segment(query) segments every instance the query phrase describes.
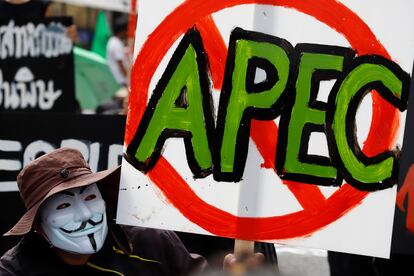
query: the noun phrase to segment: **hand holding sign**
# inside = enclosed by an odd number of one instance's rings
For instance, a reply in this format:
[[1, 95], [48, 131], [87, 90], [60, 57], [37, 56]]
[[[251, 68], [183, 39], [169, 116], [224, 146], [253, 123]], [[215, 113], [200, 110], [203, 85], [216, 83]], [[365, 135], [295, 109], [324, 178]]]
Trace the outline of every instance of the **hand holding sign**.
[[249, 272], [259, 271], [264, 269], [264, 255], [261, 253], [255, 253], [253, 254], [250, 253], [241, 255], [238, 259], [234, 254], [229, 254], [225, 256], [223, 264], [223, 270], [231, 275], [237, 276], [240, 275], [244, 275]]

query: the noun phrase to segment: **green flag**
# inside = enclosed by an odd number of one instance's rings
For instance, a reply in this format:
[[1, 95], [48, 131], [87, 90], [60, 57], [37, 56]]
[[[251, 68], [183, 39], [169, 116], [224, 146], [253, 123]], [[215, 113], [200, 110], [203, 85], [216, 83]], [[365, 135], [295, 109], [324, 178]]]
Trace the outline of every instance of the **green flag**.
[[110, 99], [120, 88], [120, 86], [115, 79], [106, 62], [106, 60], [97, 54], [79, 47], [74, 47], [75, 82], [76, 88], [76, 97], [80, 105], [81, 109], [96, 109], [98, 105]]
[[107, 42], [112, 34], [107, 21], [106, 16], [104, 11], [100, 11], [97, 17], [96, 25], [95, 29], [94, 38], [92, 44], [91, 51], [96, 53], [105, 58], [106, 58], [106, 48]]

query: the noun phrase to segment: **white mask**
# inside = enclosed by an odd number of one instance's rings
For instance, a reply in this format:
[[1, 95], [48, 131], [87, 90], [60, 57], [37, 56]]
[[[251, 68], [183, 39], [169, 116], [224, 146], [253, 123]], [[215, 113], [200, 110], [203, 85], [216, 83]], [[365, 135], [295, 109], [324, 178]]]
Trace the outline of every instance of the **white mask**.
[[44, 233], [51, 244], [56, 247], [69, 252], [83, 254], [91, 254], [99, 251], [102, 247], [106, 237], [108, 229], [106, 216], [105, 203], [96, 184], [91, 185], [78, 188], [72, 188], [54, 195], [47, 199], [42, 205], [40, 211], [41, 225]]

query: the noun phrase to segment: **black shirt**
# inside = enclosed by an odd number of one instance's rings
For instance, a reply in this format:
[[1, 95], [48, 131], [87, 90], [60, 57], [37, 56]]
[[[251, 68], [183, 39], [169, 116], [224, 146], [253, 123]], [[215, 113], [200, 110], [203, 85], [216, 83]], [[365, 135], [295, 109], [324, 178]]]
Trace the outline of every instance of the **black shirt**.
[[[59, 259], [42, 236], [34, 233], [27, 234], [19, 244], [4, 254], [0, 261], [0, 275], [27, 276], [54, 275], [62, 276], [85, 275], [122, 275], [126, 276], [175, 275], [191, 275], [205, 269], [207, 263], [203, 257], [189, 253], [174, 232], [147, 228], [124, 226], [122, 233], [110, 231], [102, 249], [91, 256], [85, 265], [73, 266], [65, 263]], [[121, 236], [125, 236], [131, 246], [131, 250], [126, 250], [120, 241]]]

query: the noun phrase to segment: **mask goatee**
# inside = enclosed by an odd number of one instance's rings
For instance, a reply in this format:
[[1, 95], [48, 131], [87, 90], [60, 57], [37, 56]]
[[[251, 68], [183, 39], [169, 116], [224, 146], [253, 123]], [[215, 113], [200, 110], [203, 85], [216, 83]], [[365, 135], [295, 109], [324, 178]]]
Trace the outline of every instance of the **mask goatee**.
[[94, 233], [92, 233], [88, 235], [88, 237], [93, 248], [96, 253], [97, 251], [97, 247], [96, 242], [94, 238]]

